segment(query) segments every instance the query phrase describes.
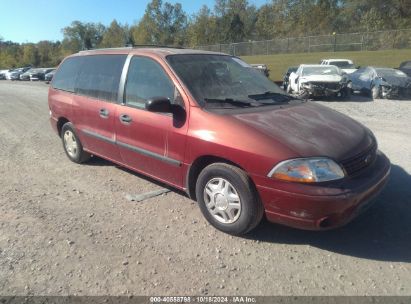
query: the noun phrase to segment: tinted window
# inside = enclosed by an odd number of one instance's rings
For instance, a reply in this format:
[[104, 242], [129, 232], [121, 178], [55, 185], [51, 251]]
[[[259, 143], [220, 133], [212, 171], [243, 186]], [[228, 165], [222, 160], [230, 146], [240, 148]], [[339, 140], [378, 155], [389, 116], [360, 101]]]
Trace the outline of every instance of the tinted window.
[[126, 104], [140, 108], [145, 108], [145, 101], [150, 98], [155, 97], [165, 97], [169, 98], [171, 102], [174, 102], [174, 85], [168, 77], [162, 67], [156, 62], [151, 59], [143, 57], [133, 57], [130, 63], [124, 94]]
[[81, 65], [80, 73], [77, 77], [76, 86], [76, 92], [79, 94], [89, 96], [98, 99], [110, 101], [117, 101], [119, 83], [123, 66], [127, 56], [125, 55], [93, 55], [91, 56], [84, 56]]
[[239, 100], [244, 101], [251, 100], [249, 96], [255, 94], [261, 94], [269, 91], [283, 95], [284, 91], [262, 74], [243, 61], [238, 58], [224, 55], [198, 54], [167, 55], [167, 60], [173, 69], [185, 84], [201, 106], [205, 106], [208, 100], [213, 99], [217, 102], [222, 100], [221, 105], [227, 99]]
[[333, 61], [329, 64], [342, 68], [355, 68], [354, 65], [355, 64], [352, 64], [347, 61]]
[[67, 59], [62, 63], [53, 79], [52, 84], [53, 88], [71, 92], [75, 92], [75, 83], [78, 72], [81, 66], [82, 58], [84, 57], [73, 57]]
[[409, 62], [403, 62], [400, 67], [403, 68], [407, 68], [407, 69], [411, 68], [411, 61], [407, 61]]

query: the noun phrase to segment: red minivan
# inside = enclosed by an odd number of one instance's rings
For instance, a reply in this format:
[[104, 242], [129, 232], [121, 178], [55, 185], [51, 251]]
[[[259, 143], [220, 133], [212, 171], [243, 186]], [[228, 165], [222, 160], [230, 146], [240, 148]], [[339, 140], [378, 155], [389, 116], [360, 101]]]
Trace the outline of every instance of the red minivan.
[[77, 163], [86, 162], [93, 154], [182, 190], [197, 201], [204, 216], [215, 227], [227, 233], [239, 235], [248, 232], [257, 226], [264, 215], [270, 221], [302, 229], [321, 230], [340, 226], [348, 222], [372, 203], [387, 181], [390, 170], [390, 161], [378, 148], [376, 139], [369, 129], [350, 118], [326, 107], [289, 96], [270, 80], [237, 57], [219, 53], [162, 47], [164, 48], [128, 48], [84, 51], [66, 58], [55, 73], [49, 92], [49, 104], [52, 126], [60, 136], [68, 158]]

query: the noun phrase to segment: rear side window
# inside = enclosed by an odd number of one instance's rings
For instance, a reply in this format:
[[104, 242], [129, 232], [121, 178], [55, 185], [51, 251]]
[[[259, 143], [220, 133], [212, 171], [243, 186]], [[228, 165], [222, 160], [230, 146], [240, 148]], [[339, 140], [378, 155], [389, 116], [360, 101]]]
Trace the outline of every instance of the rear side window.
[[52, 84], [53, 88], [70, 92], [75, 92], [75, 86], [76, 78], [80, 68], [83, 57], [73, 57], [65, 60], [61, 65], [55, 75]]
[[116, 102], [117, 100], [119, 85], [122, 69], [127, 56], [125, 55], [92, 55], [90, 56], [84, 56], [81, 65], [80, 73], [78, 74], [75, 89], [77, 93], [83, 95], [99, 99]]
[[133, 57], [130, 63], [124, 94], [126, 104], [139, 108], [144, 109], [146, 100], [153, 97], [165, 97], [169, 98], [171, 102], [174, 102], [174, 86], [172, 82], [168, 77], [162, 67], [158, 63], [151, 59], [143, 57]]

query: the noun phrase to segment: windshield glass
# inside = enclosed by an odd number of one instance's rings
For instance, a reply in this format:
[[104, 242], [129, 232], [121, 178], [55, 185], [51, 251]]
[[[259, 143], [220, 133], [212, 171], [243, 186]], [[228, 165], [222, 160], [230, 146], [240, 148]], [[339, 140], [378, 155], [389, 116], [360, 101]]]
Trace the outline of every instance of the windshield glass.
[[[193, 96], [202, 107], [211, 99], [214, 105], [220, 101], [224, 103], [229, 100], [233, 107], [235, 104], [247, 105], [247, 100], [251, 106], [256, 104], [249, 101], [256, 100], [255, 96], [257, 95], [259, 102], [263, 104], [271, 104], [290, 100], [289, 96], [284, 93], [280, 88], [261, 73], [253, 68], [249, 65], [238, 58], [225, 55], [197, 54], [180, 54], [167, 56], [167, 60], [178, 75], [189, 89]], [[234, 101], [241, 101], [237, 103]]]
[[302, 74], [303, 76], [316, 75], [338, 75], [340, 74], [338, 68], [337, 68], [334, 66], [305, 66], [304, 68], [303, 66]]
[[407, 75], [403, 72], [399, 70], [393, 69], [376, 69], [378, 76], [383, 77], [407, 77]]
[[354, 64], [349, 63], [351, 62], [345, 61], [334, 61], [330, 62], [330, 65], [332, 65], [336, 66], [340, 68], [347, 69], [355, 68]]

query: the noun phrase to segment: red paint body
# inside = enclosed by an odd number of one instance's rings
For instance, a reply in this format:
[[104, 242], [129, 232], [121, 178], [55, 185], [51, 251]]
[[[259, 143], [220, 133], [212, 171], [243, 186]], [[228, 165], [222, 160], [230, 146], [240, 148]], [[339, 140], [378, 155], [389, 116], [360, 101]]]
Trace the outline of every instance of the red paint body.
[[[160, 63], [177, 88], [184, 101], [186, 116], [184, 121], [176, 122], [172, 115], [155, 113], [129, 107], [121, 104], [92, 100], [88, 98], [50, 88], [49, 99], [52, 126], [58, 132], [58, 121], [64, 119], [73, 123], [85, 150], [89, 152], [188, 192], [188, 173], [193, 163], [201, 157], [212, 156], [235, 164], [247, 172], [255, 185], [265, 208], [266, 217], [271, 221], [303, 229], [322, 229], [336, 227], [348, 222], [361, 210], [363, 205], [378, 194], [388, 179], [390, 168], [389, 160], [379, 151], [373, 164], [354, 176], [348, 177], [338, 181], [318, 184], [306, 184], [276, 180], [266, 176], [277, 163], [291, 158], [325, 156], [339, 162], [356, 156], [371, 145], [373, 136], [369, 130], [354, 120], [329, 108], [312, 103], [304, 103], [289, 107], [256, 109], [252, 113], [238, 114], [219, 114], [206, 111], [200, 108], [188, 90], [167, 64], [165, 57], [171, 53], [168, 49], [128, 49], [122, 50], [94, 52], [91, 54], [122, 54], [147, 56]], [[115, 144], [87, 136], [82, 133], [83, 129], [90, 130], [114, 141], [119, 141], [180, 162], [179, 166], [165, 162], [147, 155], [136, 153]], [[118, 119], [121, 114], [126, 114], [134, 119], [130, 125], [123, 125]], [[104, 119], [99, 116], [99, 111], [102, 107], [109, 111], [109, 117]], [[196, 52], [184, 50], [172, 50], [173, 53]], [[327, 218], [327, 225], [321, 225], [321, 220]]]

